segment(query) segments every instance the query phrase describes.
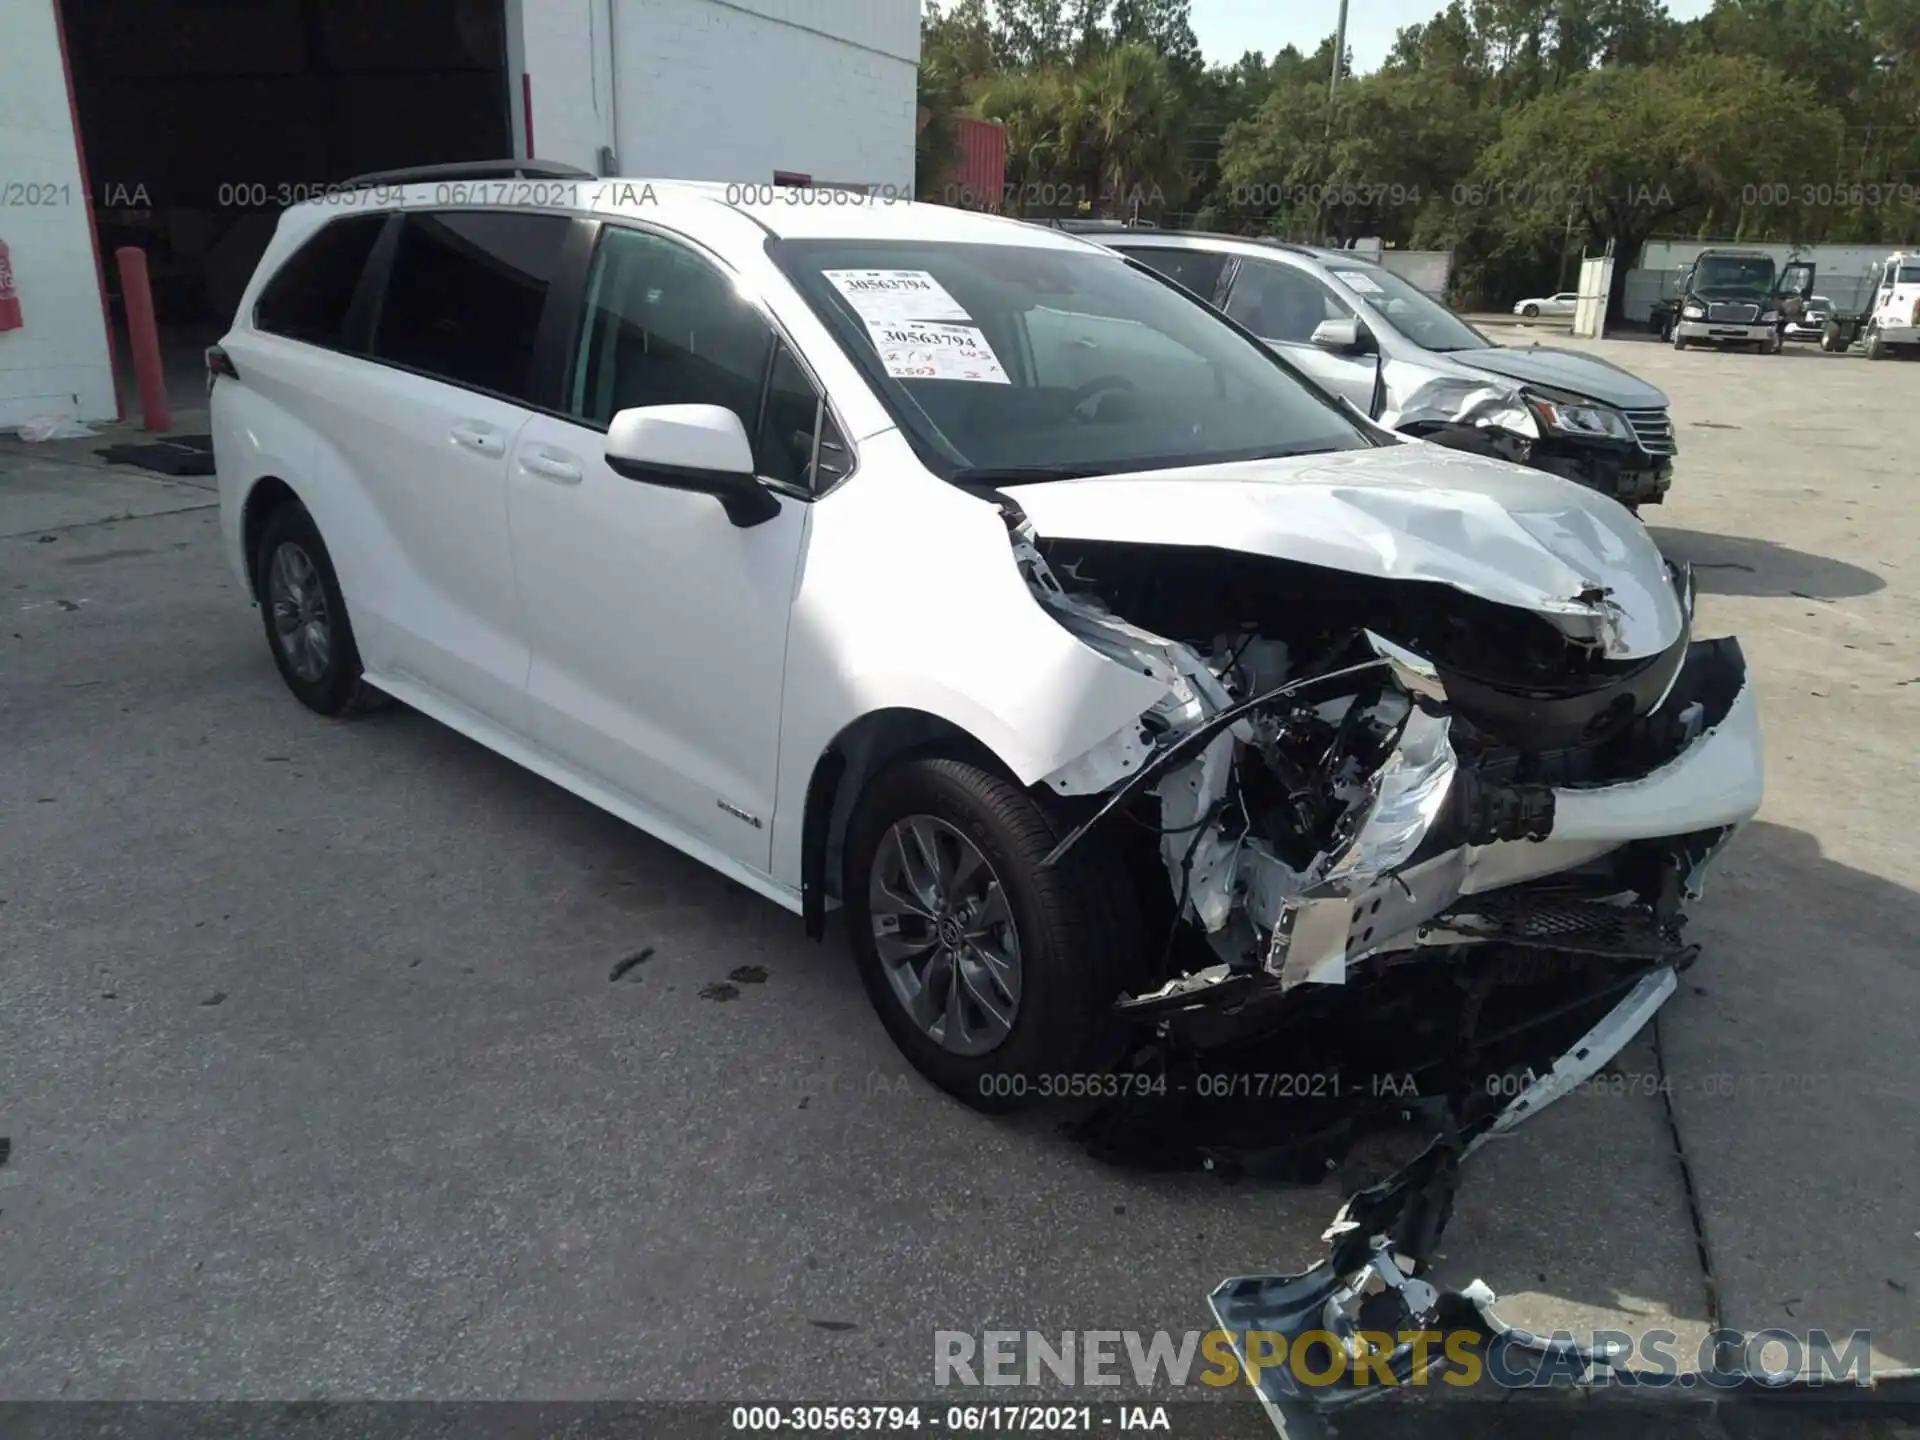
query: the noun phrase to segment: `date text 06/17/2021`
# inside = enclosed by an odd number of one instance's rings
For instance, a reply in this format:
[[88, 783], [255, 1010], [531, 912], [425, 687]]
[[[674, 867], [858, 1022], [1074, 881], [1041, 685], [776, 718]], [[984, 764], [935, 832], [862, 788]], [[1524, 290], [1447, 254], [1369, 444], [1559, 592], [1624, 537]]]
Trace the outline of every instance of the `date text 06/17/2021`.
[[1077, 1405], [1008, 1404], [910, 1405], [748, 1405], [732, 1407], [728, 1421], [729, 1431], [748, 1433], [806, 1433], [825, 1435], [919, 1431], [1024, 1435], [1044, 1433], [1088, 1434], [1097, 1431], [1171, 1431], [1173, 1427], [1167, 1406], [1147, 1404]]

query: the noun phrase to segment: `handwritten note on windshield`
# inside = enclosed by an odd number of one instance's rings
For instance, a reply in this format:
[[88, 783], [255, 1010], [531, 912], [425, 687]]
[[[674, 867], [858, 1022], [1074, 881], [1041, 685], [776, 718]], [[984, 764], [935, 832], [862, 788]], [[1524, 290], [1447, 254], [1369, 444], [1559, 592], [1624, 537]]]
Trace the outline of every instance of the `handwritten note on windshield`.
[[898, 379], [950, 380], [1002, 384], [1012, 383], [979, 328], [938, 322], [867, 320], [867, 327], [888, 375]]

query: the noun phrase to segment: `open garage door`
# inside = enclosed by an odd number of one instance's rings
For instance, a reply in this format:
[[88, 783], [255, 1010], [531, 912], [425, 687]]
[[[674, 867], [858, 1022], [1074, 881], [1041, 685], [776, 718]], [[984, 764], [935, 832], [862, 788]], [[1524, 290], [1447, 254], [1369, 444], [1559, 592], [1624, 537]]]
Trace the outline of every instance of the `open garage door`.
[[198, 349], [224, 330], [282, 209], [355, 174], [410, 165], [497, 158], [514, 154], [502, 0], [62, 0], [75, 102], [112, 293], [119, 288], [111, 251], [128, 243], [146, 248], [173, 391], [176, 366], [198, 378]]

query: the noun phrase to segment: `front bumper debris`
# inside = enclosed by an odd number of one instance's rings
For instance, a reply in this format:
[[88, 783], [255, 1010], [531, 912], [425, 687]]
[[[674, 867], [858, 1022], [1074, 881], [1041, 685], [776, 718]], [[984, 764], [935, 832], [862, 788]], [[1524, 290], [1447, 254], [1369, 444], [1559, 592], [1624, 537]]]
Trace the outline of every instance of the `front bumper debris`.
[[[1705, 867], [1759, 805], [1763, 780], [1757, 708], [1737, 641], [1693, 641], [1646, 716], [1601, 744], [1513, 764], [1447, 719], [1444, 679], [1386, 641], [1374, 649], [1413, 705], [1390, 757], [1372, 773], [1337, 846], [1293, 885], [1242, 846], [1238, 911], [1271, 939], [1251, 963], [1220, 963], [1118, 1004], [1139, 1035], [1122, 1068], [1130, 1081], [1077, 1126], [1095, 1155], [1123, 1164], [1315, 1183], [1346, 1162], [1363, 1137], [1417, 1149], [1409, 1164], [1350, 1197], [1326, 1235], [1331, 1254], [1304, 1274], [1230, 1279], [1210, 1301], [1283, 1435], [1310, 1436], [1340, 1407], [1408, 1383], [1445, 1353], [1443, 1345], [1367, 1338], [1463, 1334], [1509, 1371], [1550, 1352], [1555, 1364], [1606, 1362], [1504, 1325], [1484, 1284], [1446, 1292], [1424, 1276], [1449, 1218], [1461, 1163], [1600, 1071], [1650, 1022], [1698, 951], [1684, 939], [1684, 903], [1700, 895]], [[1346, 1381], [1303, 1386], [1292, 1364], [1257, 1367], [1248, 1338], [1342, 1348]], [[1332, 1354], [1305, 1367], [1324, 1376]], [[1162, 773], [1184, 776], [1176, 755]]]
[[1672, 484], [1675, 466], [1671, 458], [1650, 456], [1631, 443], [1590, 442], [1577, 446], [1563, 444], [1535, 445], [1527, 462], [1534, 467], [1572, 481], [1629, 505], [1662, 503]]

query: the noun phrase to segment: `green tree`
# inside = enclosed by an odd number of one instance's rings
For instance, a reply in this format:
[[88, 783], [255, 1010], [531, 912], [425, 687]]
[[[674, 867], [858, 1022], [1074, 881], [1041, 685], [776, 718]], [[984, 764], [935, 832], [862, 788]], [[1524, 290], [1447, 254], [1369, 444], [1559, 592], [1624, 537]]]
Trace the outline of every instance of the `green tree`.
[[1041, 68], [1069, 63], [1078, 47], [1073, 28], [1074, 12], [1069, 10], [1067, 0], [993, 0], [996, 42], [1005, 63], [1012, 67]]
[[1113, 43], [1142, 45], [1164, 58], [1171, 74], [1184, 82], [1197, 78], [1204, 69], [1199, 46], [1191, 25], [1190, 0], [1113, 0], [1110, 32]]
[[946, 199], [945, 186], [956, 157], [952, 117], [968, 105], [975, 91], [1000, 69], [984, 0], [960, 0], [947, 9], [930, 3], [922, 16], [921, 57], [918, 79], [918, 127], [916, 141], [916, 194], [924, 200]]
[[1184, 129], [1183, 102], [1167, 58], [1142, 43], [1120, 43], [1074, 77], [1062, 134], [1081, 172], [1087, 175], [1096, 210], [1124, 216], [1136, 201], [1143, 212], [1157, 214], [1162, 208], [1177, 207], [1187, 187], [1182, 171]]
[[1739, 200], [1748, 187], [1812, 175], [1838, 150], [1843, 122], [1803, 83], [1791, 81], [1766, 62], [1752, 57], [1703, 56], [1678, 65], [1604, 67], [1582, 73], [1557, 90], [1505, 112], [1497, 139], [1483, 152], [1468, 204], [1488, 210], [1485, 220], [1512, 242], [1538, 242], [1574, 224], [1593, 242], [1609, 246], [1619, 261], [1610, 313], [1617, 314], [1626, 270], [1635, 263], [1643, 243], [1663, 226]]
[[1403, 243], [1411, 233], [1417, 216], [1430, 205], [1446, 206], [1453, 185], [1469, 173], [1494, 130], [1495, 118], [1446, 75], [1396, 70], [1362, 77], [1339, 86], [1330, 111], [1326, 91], [1316, 84], [1278, 84], [1254, 114], [1234, 127], [1223, 144], [1220, 168], [1230, 201], [1277, 232], [1303, 239], [1347, 240], [1364, 233]]
[[1002, 124], [1006, 132], [1006, 183], [1015, 213], [1025, 213], [1031, 199], [1044, 199], [1076, 184], [1082, 172], [1075, 171], [1070, 132], [1075, 122], [1071, 72], [1059, 68], [1006, 70], [985, 85], [974, 106], [979, 114]]

